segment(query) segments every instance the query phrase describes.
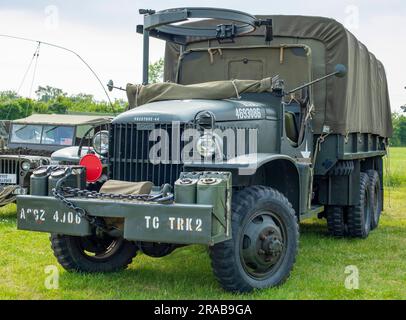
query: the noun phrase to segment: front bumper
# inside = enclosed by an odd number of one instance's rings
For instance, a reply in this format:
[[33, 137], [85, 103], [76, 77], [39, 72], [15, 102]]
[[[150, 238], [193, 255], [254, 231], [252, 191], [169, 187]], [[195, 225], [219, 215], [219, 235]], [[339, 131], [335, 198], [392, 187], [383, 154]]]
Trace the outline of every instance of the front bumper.
[[[164, 204], [122, 201], [118, 200], [97, 200], [76, 198], [69, 200], [84, 209], [91, 215], [96, 217], [123, 218], [124, 224], [123, 237], [128, 240], [180, 244], [201, 244], [212, 245], [230, 239], [229, 223], [215, 212], [214, 206], [201, 204]], [[59, 200], [52, 197], [30, 196], [17, 196], [18, 229], [76, 236], [87, 236], [92, 234], [92, 229], [89, 222], [67, 207]]]

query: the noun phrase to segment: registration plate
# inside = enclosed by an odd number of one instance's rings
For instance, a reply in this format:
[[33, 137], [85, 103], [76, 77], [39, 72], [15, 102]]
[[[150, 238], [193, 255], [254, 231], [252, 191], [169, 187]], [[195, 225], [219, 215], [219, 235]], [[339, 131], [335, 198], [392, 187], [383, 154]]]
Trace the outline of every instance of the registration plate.
[[66, 210], [58, 208], [53, 209], [32, 205], [34, 206], [19, 207], [17, 212], [18, 224], [18, 229], [55, 233], [60, 233], [70, 235], [78, 235], [82, 236], [90, 233], [89, 223], [75, 211]]
[[17, 175], [15, 174], [0, 174], [0, 184], [16, 184], [17, 182]]
[[[128, 240], [139, 241], [184, 244], [212, 244], [212, 206], [206, 205], [157, 204], [135, 203], [113, 200], [72, 199], [71, 201], [91, 215], [95, 215], [101, 218], [112, 217], [124, 219], [124, 238]], [[78, 236], [89, 236], [92, 230], [88, 221], [77, 215], [75, 211], [70, 209], [61, 201], [52, 197], [17, 196], [17, 229]]]

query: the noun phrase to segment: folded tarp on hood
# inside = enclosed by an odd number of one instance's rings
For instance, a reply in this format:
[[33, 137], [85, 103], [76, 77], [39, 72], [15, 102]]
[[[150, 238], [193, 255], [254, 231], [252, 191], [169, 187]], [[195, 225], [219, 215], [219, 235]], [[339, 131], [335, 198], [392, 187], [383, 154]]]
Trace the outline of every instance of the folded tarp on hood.
[[176, 100], [199, 99], [218, 100], [236, 97], [244, 93], [255, 93], [270, 92], [272, 89], [272, 78], [266, 78], [262, 80], [236, 80], [218, 81], [202, 83], [190, 85], [183, 85], [172, 83], [161, 83], [145, 85], [137, 85], [127, 84], [127, 93], [130, 109], [152, 102], [166, 100]]

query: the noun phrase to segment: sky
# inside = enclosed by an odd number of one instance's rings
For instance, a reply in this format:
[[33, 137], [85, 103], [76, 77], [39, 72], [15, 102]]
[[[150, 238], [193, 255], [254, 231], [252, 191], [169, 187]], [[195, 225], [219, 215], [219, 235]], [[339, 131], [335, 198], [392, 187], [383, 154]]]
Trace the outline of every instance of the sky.
[[[60, 45], [75, 51], [96, 71], [104, 84], [112, 78], [117, 86], [124, 86], [128, 83], [140, 83], [142, 76], [142, 37], [136, 33], [136, 24], [142, 24], [142, 16], [138, 14], [138, 9], [145, 8], [157, 10], [180, 7], [217, 7], [230, 8], [255, 14], [291, 14], [323, 16], [333, 18], [342, 23], [382, 61], [387, 72], [392, 109], [397, 112], [406, 102], [406, 29], [404, 25], [406, 16], [406, 2], [402, 0], [344, 0], [338, 1], [314, 0], [267, 1], [227, 0], [220, 1], [162, 0], [147, 1], [127, 0], [71, 0], [67, 1], [31, 0], [0, 0], [0, 34], [4, 34], [35, 39]], [[53, 48], [41, 46], [35, 77], [33, 63], [18, 94], [34, 97], [36, 88], [40, 85], [49, 85], [60, 88], [71, 94], [82, 92], [92, 94], [99, 100], [106, 99], [103, 90], [91, 73], [75, 55]], [[0, 37], [0, 90], [18, 90], [38, 44]], [[151, 44], [151, 61], [155, 61], [164, 55], [164, 42], [154, 39]], [[125, 92], [113, 91], [112, 98], [125, 98]]]

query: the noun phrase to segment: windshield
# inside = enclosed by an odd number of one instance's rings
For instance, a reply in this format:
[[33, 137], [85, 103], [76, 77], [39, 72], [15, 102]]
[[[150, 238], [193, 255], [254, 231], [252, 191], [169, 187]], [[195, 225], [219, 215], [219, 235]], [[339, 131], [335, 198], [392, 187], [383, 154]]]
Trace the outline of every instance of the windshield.
[[44, 130], [42, 136], [42, 142], [43, 144], [52, 145], [56, 145], [71, 146], [73, 142], [74, 129], [73, 127], [53, 126], [44, 126]]
[[74, 139], [74, 127], [64, 126], [33, 125], [24, 125], [16, 124], [12, 126], [11, 143], [34, 144], [54, 145], [67, 146], [72, 146]]

